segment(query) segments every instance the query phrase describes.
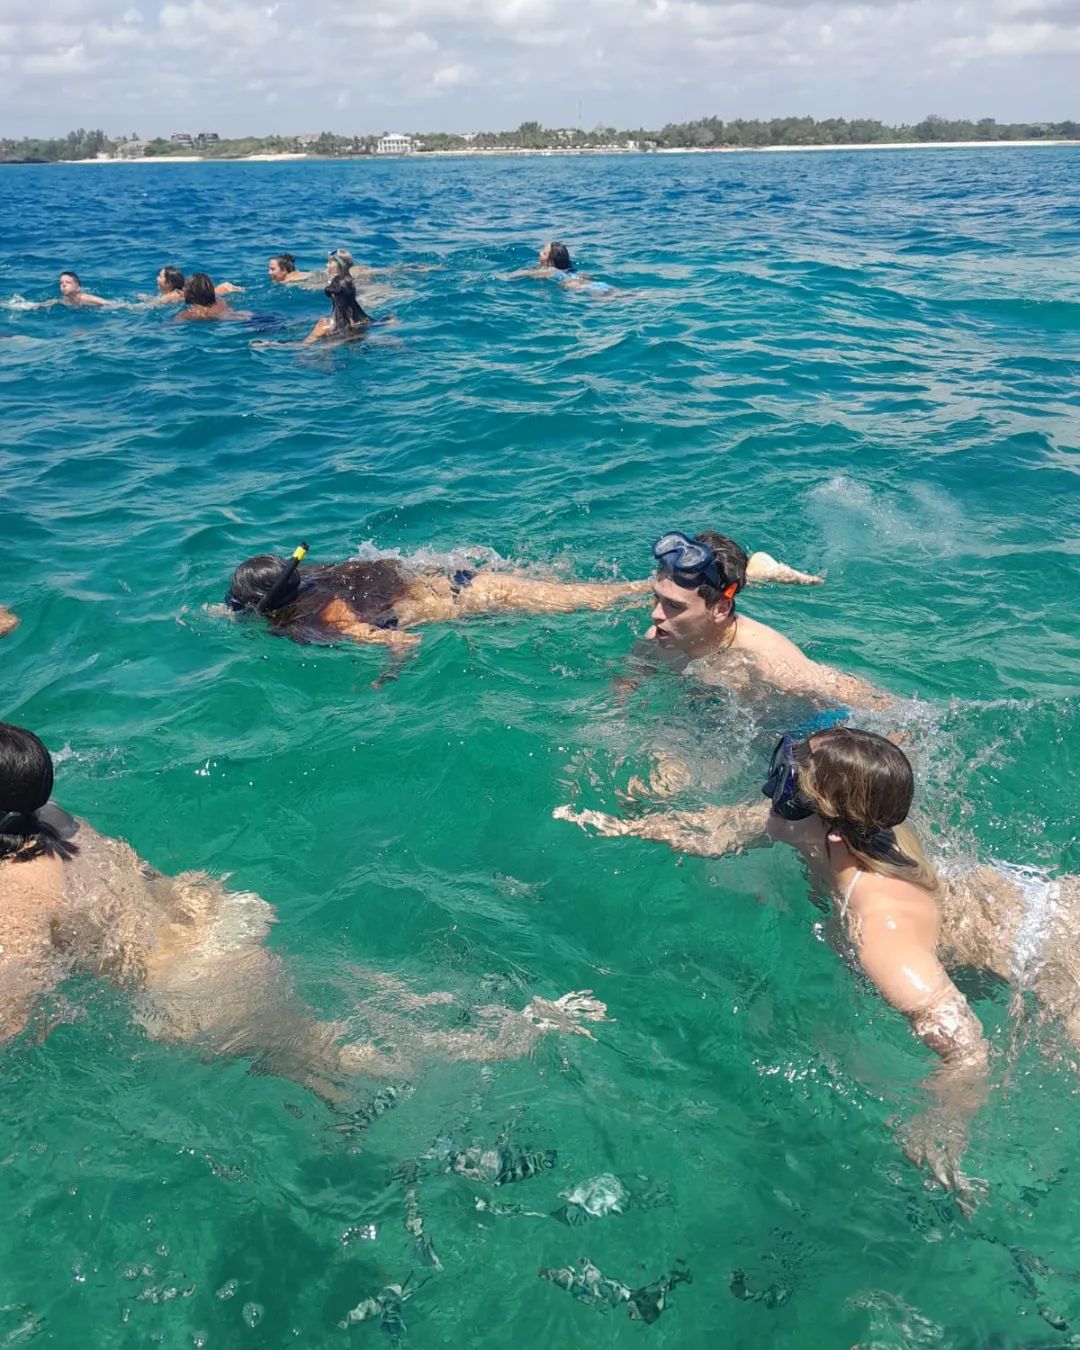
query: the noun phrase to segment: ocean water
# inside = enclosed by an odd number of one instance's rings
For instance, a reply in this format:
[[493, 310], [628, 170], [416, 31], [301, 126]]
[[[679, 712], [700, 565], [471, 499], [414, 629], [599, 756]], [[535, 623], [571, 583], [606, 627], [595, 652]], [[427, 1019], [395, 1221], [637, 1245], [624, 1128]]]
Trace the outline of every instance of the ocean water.
[[[0, 480], [5, 562], [0, 597], [23, 621], [1, 645], [3, 718], [35, 728], [58, 755], [58, 799], [168, 872], [203, 867], [278, 907], [272, 942], [316, 1011], [347, 1019], [392, 975], [416, 991], [449, 990], [462, 1023], [476, 1006], [592, 987], [615, 1019], [585, 1038], [546, 1038], [532, 1059], [490, 1066], [428, 1063], [409, 1097], [350, 1140], [329, 1107], [292, 1084], [145, 1039], [118, 993], [90, 983], [59, 992], [53, 1033], [0, 1049], [0, 1345], [320, 1346], [385, 1340], [376, 1322], [337, 1329], [359, 1300], [415, 1273], [404, 1315], [409, 1346], [889, 1347], [1065, 1346], [1080, 1327], [1073, 1179], [1080, 1165], [1076, 1072], [1051, 1026], [1015, 1045], [1004, 988], [966, 983], [995, 1044], [992, 1092], [974, 1127], [968, 1167], [989, 1189], [971, 1222], [901, 1158], [889, 1122], [916, 1113], [929, 1057], [823, 941], [796, 862], [776, 849], [734, 860], [684, 859], [653, 843], [593, 839], [550, 816], [562, 801], [621, 809], [618, 791], [661, 745], [675, 745], [698, 775], [684, 801], [731, 800], [756, 787], [771, 739], [796, 710], [655, 679], [625, 699], [615, 686], [646, 611], [497, 618], [432, 629], [392, 682], [380, 649], [299, 647], [214, 612], [236, 563], [308, 539], [315, 561], [382, 551], [591, 579], [647, 576], [650, 542], [664, 527], [717, 528], [828, 578], [824, 588], [750, 593], [743, 606], [824, 658], [895, 691], [919, 770], [921, 808], [942, 850], [1076, 871], [1080, 745], [1080, 151], [1049, 148], [630, 159], [12, 168], [0, 176], [0, 334]], [[337, 244], [375, 265], [429, 264], [382, 277], [370, 306], [397, 321], [346, 350], [253, 345], [302, 335], [326, 306], [321, 294], [267, 285], [266, 255], [287, 247], [313, 267]], [[246, 285], [238, 302], [281, 326], [176, 325], [160, 310], [30, 310], [72, 266], [93, 293], [134, 300], [166, 262]], [[684, 1259], [693, 1275], [652, 1327], [584, 1305], [536, 1274], [585, 1257], [627, 1285], [646, 1284]], [[570, 1228], [550, 1218], [564, 1189], [605, 1171], [665, 1188], [670, 1202]], [[522, 1148], [558, 1151], [554, 1169], [498, 1191], [442, 1169], [447, 1151], [496, 1140], [504, 1128]], [[505, 278], [551, 236], [566, 239], [583, 269], [618, 288], [607, 301]], [[414, 1260], [396, 1167], [422, 1154], [420, 1193], [442, 1272]], [[536, 1212], [495, 1215], [476, 1199]]]

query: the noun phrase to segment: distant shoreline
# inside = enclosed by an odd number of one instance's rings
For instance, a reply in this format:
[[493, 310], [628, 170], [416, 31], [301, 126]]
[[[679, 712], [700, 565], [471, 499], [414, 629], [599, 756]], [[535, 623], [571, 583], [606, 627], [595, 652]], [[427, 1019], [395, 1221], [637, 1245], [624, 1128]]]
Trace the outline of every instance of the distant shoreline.
[[435, 158], [480, 159], [511, 157], [585, 157], [607, 155], [646, 157], [657, 155], [718, 155], [733, 154], [855, 152], [989, 148], [1080, 147], [1080, 139], [1028, 139], [1015, 140], [910, 142], [792, 145], [696, 147], [674, 147], [643, 151], [618, 148], [558, 148], [546, 149], [506, 148], [421, 151], [403, 155], [323, 156], [303, 152], [265, 153], [234, 157], [191, 155], [148, 156], [136, 157], [116, 156], [103, 158], [55, 161], [61, 164], [97, 164], [240, 163], [327, 160], [378, 162], [403, 159], [412, 160]]

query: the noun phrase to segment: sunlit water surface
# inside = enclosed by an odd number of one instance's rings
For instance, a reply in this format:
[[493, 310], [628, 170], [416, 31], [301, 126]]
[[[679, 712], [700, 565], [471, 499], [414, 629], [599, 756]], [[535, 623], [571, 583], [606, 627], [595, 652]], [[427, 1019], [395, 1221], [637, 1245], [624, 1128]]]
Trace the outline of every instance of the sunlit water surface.
[[[23, 618], [1, 648], [4, 717], [35, 728], [59, 754], [59, 799], [166, 871], [205, 867], [278, 906], [273, 939], [313, 1006], [338, 1017], [370, 995], [372, 970], [474, 1005], [593, 987], [616, 1019], [588, 1041], [548, 1038], [532, 1061], [428, 1067], [410, 1097], [350, 1143], [327, 1107], [294, 1085], [147, 1041], [106, 987], [65, 988], [51, 1036], [2, 1049], [0, 1344], [318, 1346], [381, 1338], [376, 1323], [338, 1331], [346, 1311], [388, 1283], [431, 1276], [403, 1309], [412, 1347], [584, 1346], [997, 1347], [1070, 1343], [1046, 1318], [1080, 1322], [1073, 1181], [1080, 1164], [1076, 1079], [1051, 1032], [1011, 1053], [1006, 990], [970, 987], [995, 1043], [994, 1090], [975, 1127], [968, 1166], [990, 1189], [972, 1224], [901, 1159], [888, 1122], [916, 1110], [928, 1056], [823, 942], [796, 862], [776, 850], [726, 862], [682, 858], [641, 840], [595, 841], [550, 815], [565, 800], [619, 810], [618, 790], [660, 744], [676, 744], [700, 775], [687, 800], [732, 800], [760, 783], [762, 757], [791, 707], [754, 708], [659, 678], [624, 702], [614, 688], [645, 612], [496, 619], [429, 630], [397, 680], [372, 689], [385, 664], [379, 649], [304, 649], [211, 613], [239, 559], [308, 539], [320, 561], [370, 550], [476, 557], [579, 578], [643, 577], [660, 528], [713, 526], [828, 577], [822, 590], [751, 594], [744, 606], [825, 658], [900, 693], [926, 815], [953, 850], [1077, 870], [1080, 307], [1080, 152], [1058, 149], [644, 159], [16, 168], [0, 178], [0, 334], [2, 400], [3, 601]], [[285, 246], [313, 266], [337, 243], [374, 265], [436, 264], [393, 274], [372, 307], [397, 319], [369, 341], [329, 352], [254, 346], [248, 325], [177, 325], [161, 310], [29, 310], [71, 265], [97, 294], [134, 300], [166, 261], [248, 286], [237, 302], [285, 323], [271, 338], [300, 337], [326, 306], [321, 294], [268, 286], [266, 255]], [[684, 1258], [694, 1276], [651, 1328], [584, 1305], [536, 1275], [584, 1256], [627, 1285], [645, 1284]], [[476, 1198], [550, 1214], [568, 1186], [606, 1171], [667, 1186], [672, 1202], [568, 1228], [550, 1218], [478, 1212]], [[495, 1140], [508, 1122], [522, 1147], [558, 1150], [555, 1169], [498, 1191], [441, 1170], [446, 1149]], [[554, 235], [618, 292], [606, 302], [503, 277]], [[444, 1271], [414, 1260], [396, 1164], [423, 1153], [421, 1204]]]

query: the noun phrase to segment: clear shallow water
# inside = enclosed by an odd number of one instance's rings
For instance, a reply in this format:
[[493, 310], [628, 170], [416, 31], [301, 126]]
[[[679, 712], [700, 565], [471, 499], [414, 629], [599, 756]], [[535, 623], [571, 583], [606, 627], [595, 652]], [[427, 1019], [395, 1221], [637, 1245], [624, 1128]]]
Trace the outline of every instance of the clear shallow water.
[[[754, 594], [745, 604], [813, 652], [917, 700], [905, 709], [930, 818], [959, 832], [959, 850], [1080, 869], [1077, 835], [1080, 372], [1080, 154], [1067, 149], [533, 162], [13, 168], [0, 178], [1, 297], [45, 298], [60, 267], [75, 266], [92, 292], [132, 299], [167, 261], [251, 286], [240, 302], [306, 332], [324, 298], [263, 284], [266, 254], [288, 246], [309, 266], [340, 243], [366, 261], [441, 264], [390, 278], [396, 326], [346, 351], [254, 350], [244, 327], [173, 326], [165, 313], [0, 310], [0, 359], [4, 601], [24, 622], [0, 647], [6, 686], [0, 716], [34, 727], [60, 755], [60, 799], [167, 871], [204, 866], [279, 907], [273, 938], [316, 1006], [340, 1016], [365, 993], [361, 966], [480, 1002], [593, 986], [617, 1020], [586, 1041], [546, 1041], [531, 1063], [437, 1067], [350, 1152], [325, 1107], [291, 1085], [146, 1042], [106, 989], [65, 990], [79, 1016], [40, 1044], [2, 1050], [0, 1342], [126, 1344], [335, 1345], [345, 1311], [412, 1267], [394, 1166], [441, 1136], [490, 1141], [521, 1106], [517, 1139], [559, 1152], [558, 1168], [495, 1197], [548, 1212], [564, 1187], [606, 1170], [668, 1183], [675, 1203], [570, 1230], [549, 1220], [477, 1214], [482, 1187], [434, 1170], [422, 1183], [426, 1222], [446, 1267], [405, 1308], [411, 1346], [589, 1344], [1004, 1347], [1068, 1342], [1038, 1315], [1041, 1304], [1080, 1322], [1070, 1173], [1077, 1169], [1075, 1073], [1031, 1044], [1009, 1061], [1005, 991], [981, 989], [976, 1005], [1002, 1051], [969, 1158], [991, 1197], [970, 1226], [899, 1157], [885, 1122], [912, 1107], [927, 1057], [819, 940], [797, 866], [778, 852], [719, 862], [684, 859], [638, 841], [594, 841], [549, 817], [568, 798], [606, 805], [658, 741], [675, 740], [701, 772], [696, 796], [730, 799], [759, 776], [761, 751], [790, 708], [743, 710], [660, 681], [622, 705], [613, 691], [641, 613], [503, 619], [426, 631], [417, 658], [379, 692], [380, 652], [300, 648], [208, 614], [240, 558], [308, 538], [320, 560], [374, 550], [493, 551], [499, 558], [579, 577], [645, 576], [649, 543], [662, 526], [715, 526], [829, 578], [821, 591]], [[685, 1256], [695, 1277], [650, 1329], [578, 1304], [535, 1274], [583, 1255], [627, 1284], [645, 1283]], [[554, 233], [570, 242], [584, 269], [620, 287], [610, 304], [498, 279]], [[786, 1291], [781, 1307], [732, 1296], [736, 1268], [753, 1291]], [[1024, 1281], [1022, 1248], [1052, 1268]]]

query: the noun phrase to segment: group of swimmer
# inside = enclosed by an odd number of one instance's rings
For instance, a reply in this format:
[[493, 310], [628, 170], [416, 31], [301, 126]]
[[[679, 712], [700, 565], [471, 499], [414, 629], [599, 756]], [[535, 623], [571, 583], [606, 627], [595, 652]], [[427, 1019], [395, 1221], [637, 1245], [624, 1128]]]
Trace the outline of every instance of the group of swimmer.
[[[1080, 919], [1080, 879], [1001, 863], [936, 867], [910, 824], [915, 780], [909, 758], [892, 738], [851, 724], [861, 712], [886, 721], [897, 700], [861, 679], [811, 659], [781, 633], [744, 613], [737, 597], [751, 583], [821, 584], [821, 578], [741, 547], [721, 533], [669, 530], [653, 543], [654, 575], [644, 582], [566, 582], [485, 568], [473, 571], [418, 567], [391, 558], [308, 565], [303, 544], [289, 557], [261, 554], [237, 566], [225, 597], [231, 614], [264, 621], [276, 635], [307, 643], [374, 642], [402, 654], [419, 643], [421, 626], [501, 613], [599, 610], [651, 595], [653, 620], [642, 640], [655, 665], [728, 690], [747, 702], [775, 692], [804, 705], [805, 717], [776, 742], [757, 798], [695, 811], [631, 809], [622, 816], [558, 805], [552, 814], [603, 836], [636, 837], [700, 856], [719, 857], [781, 842], [802, 859], [811, 892], [834, 906], [835, 942], [936, 1057], [929, 1110], [900, 1130], [904, 1151], [970, 1208], [978, 1197], [960, 1168], [971, 1118], [984, 1098], [990, 1051], [979, 1020], [949, 973], [963, 967], [986, 971], [1026, 993], [1080, 1046], [1080, 964], [1074, 955]], [[295, 1077], [332, 1100], [350, 1074], [401, 1075], [424, 1050], [462, 1058], [499, 1058], [525, 1052], [542, 1030], [591, 1034], [582, 1023], [604, 1021], [605, 1006], [586, 989], [553, 1001], [534, 998], [522, 1012], [491, 1010], [487, 1029], [443, 1033], [383, 1024], [380, 1043], [344, 1039], [343, 1027], [313, 1018], [291, 993], [283, 964], [263, 946], [273, 910], [255, 895], [231, 895], [204, 875], [163, 878], [118, 841], [105, 838], [52, 803], [53, 765], [43, 744], [28, 730], [0, 723], [0, 1033], [10, 1039], [30, 1023], [45, 994], [74, 972], [93, 972], [127, 988], [149, 1034], [252, 1058], [268, 1071]], [[685, 783], [685, 767], [670, 756], [638, 791], [659, 807]]]
[[[357, 296], [357, 285], [402, 268], [375, 268], [357, 264], [351, 251], [337, 247], [328, 253], [325, 266], [320, 272], [299, 270], [294, 253], [284, 252], [269, 257], [266, 275], [272, 284], [322, 290], [331, 303], [331, 313], [318, 321], [299, 345], [310, 345], [319, 341], [347, 341], [364, 335], [376, 320], [364, 310]], [[207, 273], [199, 271], [186, 276], [177, 266], [163, 266], [156, 276], [156, 293], [141, 297], [139, 304], [184, 306], [175, 316], [178, 321], [195, 320], [249, 321], [257, 317], [250, 312], [235, 308], [225, 297], [246, 289], [231, 282], [215, 283]], [[508, 279], [523, 277], [551, 278], [576, 291], [595, 296], [606, 295], [613, 290], [607, 283], [595, 281], [577, 270], [564, 243], [553, 241], [541, 248], [536, 266], [512, 273]], [[130, 306], [130, 302], [109, 300], [85, 290], [77, 272], [66, 270], [58, 277], [58, 297], [40, 303], [40, 309], [55, 306], [90, 310]], [[427, 264], [406, 264], [412, 270], [426, 270]]]

